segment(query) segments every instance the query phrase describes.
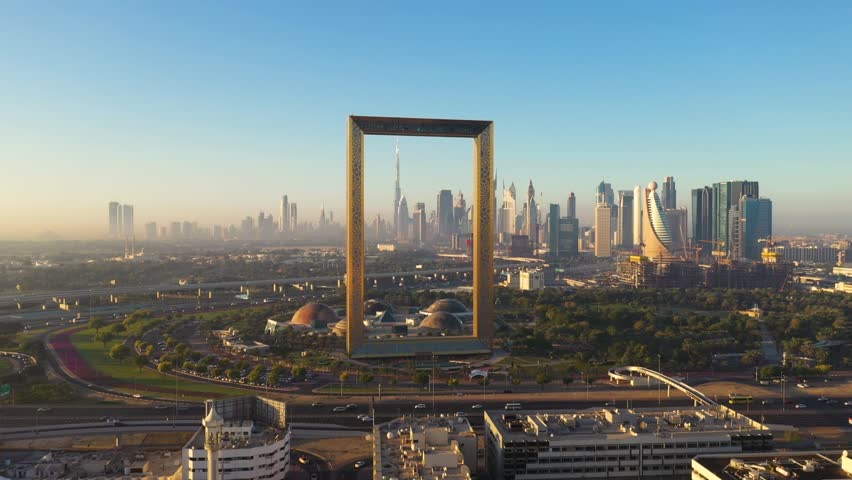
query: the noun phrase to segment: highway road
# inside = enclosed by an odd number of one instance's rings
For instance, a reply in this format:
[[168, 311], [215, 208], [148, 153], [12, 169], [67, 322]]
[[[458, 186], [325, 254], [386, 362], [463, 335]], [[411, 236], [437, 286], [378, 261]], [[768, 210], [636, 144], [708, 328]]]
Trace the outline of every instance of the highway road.
[[[330, 275], [328, 276], [280, 278], [258, 280], [248, 280], [180, 285], [171, 283], [136, 286], [119, 286], [31, 293], [26, 293], [0, 296], [0, 306], [14, 305], [19, 302], [26, 303], [48, 301], [55, 297], [71, 299], [98, 296], [137, 294], [180, 291], [228, 289], [236, 289], [242, 286], [260, 286], [276, 284], [297, 284], [302, 283], [335, 282], [343, 279], [344, 275]], [[366, 278], [371, 279], [436, 275], [472, 272], [472, 267], [461, 268], [405, 271], [367, 274]], [[512, 268], [517, 264], [495, 265], [496, 269]]]
[[[94, 422], [104, 417], [113, 417], [125, 420], [173, 420], [175, 411], [174, 404], [161, 403], [159, 409], [154, 406], [108, 404], [86, 405], [0, 405], [0, 428], [68, 423]], [[380, 401], [375, 403], [376, 422], [384, 422], [403, 415], [448, 414], [464, 411], [474, 426], [481, 426], [483, 422], [482, 411], [487, 410], [502, 410], [507, 400], [482, 400], [481, 396], [470, 395], [455, 399], [436, 402], [434, 412], [429, 399]], [[852, 407], [812, 405], [805, 409], [792, 409], [782, 412], [777, 402], [772, 408], [757, 405], [737, 410], [758, 421], [762, 418], [768, 423], [788, 424], [800, 427], [813, 427], [836, 426], [849, 428], [848, 419], [852, 414]], [[316, 407], [302, 403], [288, 403], [288, 415], [291, 422], [323, 424], [369, 430], [370, 424], [357, 419], [357, 414], [369, 414], [369, 398], [327, 401]], [[523, 408], [535, 410], [601, 408], [605, 403], [598, 401], [551, 401], [524, 402]], [[177, 420], [200, 420], [203, 415], [203, 405], [191, 404], [178, 411]], [[663, 399], [662, 406], [683, 407], [693, 406], [691, 400], [681, 399]], [[657, 400], [631, 401], [631, 406], [638, 408], [657, 408]], [[357, 404], [357, 409], [341, 413], [333, 412], [333, 407], [348, 403]], [[425, 403], [426, 409], [415, 409], [416, 403]], [[625, 407], [626, 401], [617, 401], [617, 407]], [[38, 408], [51, 409], [38, 414]], [[482, 409], [471, 408], [477, 404], [482, 405]]]

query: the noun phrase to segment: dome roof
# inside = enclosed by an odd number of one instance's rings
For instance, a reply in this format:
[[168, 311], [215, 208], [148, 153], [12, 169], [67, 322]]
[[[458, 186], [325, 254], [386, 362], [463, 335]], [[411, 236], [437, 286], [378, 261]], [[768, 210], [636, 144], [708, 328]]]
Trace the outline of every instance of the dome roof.
[[346, 336], [348, 329], [348, 324], [346, 318], [336, 323], [333, 327], [333, 333], [338, 336]]
[[468, 311], [464, 304], [455, 299], [447, 298], [443, 299], [439, 299], [433, 303], [426, 309], [423, 311], [430, 313], [442, 312], [457, 313], [467, 313]]
[[310, 326], [316, 323], [326, 324], [337, 322], [338, 318], [334, 310], [325, 304], [317, 303], [308, 303], [295, 312], [291, 319], [291, 323], [295, 325]]
[[364, 310], [366, 315], [375, 315], [383, 311], [389, 311], [389, 313], [393, 314], [394, 310], [392, 306], [388, 303], [382, 300], [378, 299], [370, 299], [365, 302]]
[[439, 312], [428, 315], [420, 324], [420, 328], [444, 331], [456, 331], [460, 332], [463, 328], [462, 322], [454, 314], [447, 312]]

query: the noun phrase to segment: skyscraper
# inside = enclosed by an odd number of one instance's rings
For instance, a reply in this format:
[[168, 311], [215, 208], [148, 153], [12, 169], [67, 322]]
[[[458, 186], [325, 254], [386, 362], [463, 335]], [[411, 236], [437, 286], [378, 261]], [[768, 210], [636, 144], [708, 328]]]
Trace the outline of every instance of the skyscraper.
[[578, 254], [578, 246], [579, 222], [577, 218], [559, 218], [558, 256], [573, 256]]
[[759, 198], [759, 185], [757, 181], [730, 181], [724, 182], [714, 183], [712, 195], [713, 209], [712, 213], [713, 221], [713, 240], [718, 243], [713, 250], [720, 250], [729, 255], [731, 254], [731, 239], [729, 233], [729, 214], [731, 207], [737, 204], [743, 195]]
[[570, 192], [569, 196], [568, 196], [566, 216], [568, 218], [576, 218], [576, 200], [574, 192]]
[[299, 228], [298, 227], [298, 209], [296, 203], [290, 203], [290, 222], [291, 226], [290, 231], [293, 232], [297, 232]]
[[550, 257], [558, 257], [559, 253], [559, 227], [560, 213], [558, 204], [549, 204], [548, 227], [548, 252]]
[[403, 195], [400, 200], [396, 215], [397, 234], [395, 238], [399, 241], [408, 241], [409, 221], [409, 215], [407, 201], [404, 195]]
[[120, 228], [120, 203], [113, 201], [109, 203], [109, 235], [112, 237], [118, 237], [121, 231]]
[[394, 198], [393, 210], [394, 214], [393, 229], [393, 234], [395, 238], [399, 238], [399, 230], [398, 215], [396, 215], [400, 204], [401, 198], [400, 175], [399, 145], [398, 139], [395, 148], [395, 155]]
[[753, 197], [743, 195], [737, 204], [732, 207], [729, 213], [729, 229], [731, 240], [730, 259], [742, 259], [761, 260], [761, 244], [766, 242], [772, 236], [772, 203], [770, 199]]
[[595, 246], [594, 251], [596, 257], [611, 257], [612, 221], [611, 222], [612, 210], [611, 205], [606, 203], [598, 203], [595, 208]]
[[701, 256], [708, 256], [713, 250], [708, 242], [713, 240], [713, 189], [710, 187], [705, 187], [692, 190], [692, 220], [691, 222], [692, 242], [693, 247], [700, 248]]
[[156, 240], [158, 231], [156, 222], [150, 222], [145, 224], [146, 239], [151, 240]]
[[512, 235], [517, 232], [516, 227], [517, 208], [516, 205], [516, 191], [513, 181], [508, 189], [504, 189], [503, 194], [503, 206], [502, 211], [503, 217], [501, 222], [502, 226], [502, 232], [508, 235]]
[[633, 192], [634, 196], [632, 220], [633, 220], [633, 245], [640, 248], [642, 241], [642, 233], [644, 205], [643, 198], [643, 189], [638, 185], [636, 185]]
[[413, 230], [414, 238], [415, 245], [423, 245], [426, 240], [426, 210], [425, 203], [418, 202], [416, 205], [414, 215], [414, 226]]
[[614, 194], [610, 183], [606, 183], [603, 181], [601, 181], [596, 190], [596, 204], [604, 203], [608, 205], [614, 205]]
[[666, 177], [662, 186], [661, 199], [662, 204], [664, 209], [677, 209], [676, 194], [676, 188], [674, 179], [670, 176]]
[[466, 203], [463, 194], [460, 190], [456, 197], [453, 210], [454, 218], [454, 228], [456, 233], [470, 233], [467, 218], [467, 210]]
[[443, 239], [448, 239], [454, 233], [455, 233], [452, 227], [454, 218], [453, 211], [453, 198], [450, 190], [441, 190], [437, 195], [437, 218], [438, 236]]
[[290, 208], [287, 194], [281, 197], [279, 216], [278, 231], [282, 233], [289, 231], [290, 223], [290, 214], [289, 210]]
[[122, 235], [126, 237], [133, 237], [135, 232], [134, 223], [134, 209], [133, 205], [122, 205], [121, 209], [122, 211]]
[[687, 208], [675, 208], [665, 210], [669, 226], [671, 238], [670, 250], [676, 254], [682, 254], [687, 245]]
[[535, 191], [531, 178], [530, 180], [528, 188], [526, 216], [525, 221], [525, 233], [528, 235], [530, 247], [534, 256], [538, 245], [538, 210], [535, 199]]
[[660, 198], [656, 192], [658, 186], [656, 182], [652, 181], [644, 191], [643, 196], [644, 210], [642, 234], [643, 254], [653, 259], [659, 259], [671, 256], [670, 246], [671, 244], [671, 236], [667, 217]]
[[620, 190], [618, 193], [618, 200], [617, 239], [616, 243], [623, 249], [628, 250], [632, 249], [634, 240], [633, 230], [634, 222], [633, 218], [634, 208], [634, 192], [629, 190]]

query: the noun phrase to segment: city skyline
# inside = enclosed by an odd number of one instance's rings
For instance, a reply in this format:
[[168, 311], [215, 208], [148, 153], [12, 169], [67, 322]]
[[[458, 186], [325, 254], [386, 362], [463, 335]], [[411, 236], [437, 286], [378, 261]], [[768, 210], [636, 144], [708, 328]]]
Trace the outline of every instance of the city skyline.
[[[92, 3], [68, 12], [60, 6], [9, 5], [0, 24], [0, 39], [10, 47], [0, 90], [16, 121], [0, 124], [0, 160], [12, 181], [0, 193], [0, 220], [0, 238], [34, 238], [49, 230], [67, 238], [103, 237], [105, 203], [116, 198], [134, 205], [137, 234], [144, 223], [191, 219], [206, 224], [229, 224], [260, 210], [277, 214], [282, 194], [298, 200], [301, 219], [316, 219], [323, 203], [328, 211], [344, 212], [344, 118], [352, 113], [494, 120], [499, 153], [495, 160], [498, 183], [534, 179], [542, 205], [563, 204], [573, 190], [581, 224], [593, 224], [592, 188], [603, 178], [619, 190], [675, 176], [679, 191], [677, 207], [689, 207], [688, 191], [725, 180], [755, 178], [763, 184], [761, 194], [772, 199], [776, 233], [852, 233], [852, 228], [834, 220], [852, 214], [844, 182], [851, 172], [848, 127], [852, 123], [851, 66], [838, 60], [852, 53], [848, 23], [852, 7], [838, 1], [813, 5], [738, 5], [735, 9], [655, 3], [639, 6], [551, 6], [517, 12], [498, 6], [470, 26], [468, 18], [484, 13], [474, 6], [453, 7], [453, 14], [427, 10], [448, 34], [433, 38], [418, 9], [388, 12], [370, 5], [360, 9], [265, 5], [253, 11], [225, 5], [201, 9], [157, 3], [139, 8]], [[439, 189], [471, 192], [469, 141], [442, 139], [406, 139], [401, 142], [401, 190], [411, 204], [430, 201]], [[394, 137], [367, 140], [367, 185], [367, 205], [392, 206]], [[480, 55], [462, 55], [451, 47], [464, 42], [482, 45]], [[442, 182], [441, 169], [458, 172], [457, 180]], [[501, 28], [516, 33], [504, 39], [494, 36]], [[254, 25], [250, 35], [238, 28], [242, 21]], [[350, 14], [363, 20], [355, 31]], [[817, 207], [826, 215], [809, 215]], [[369, 45], [367, 57], [358, 45]]]

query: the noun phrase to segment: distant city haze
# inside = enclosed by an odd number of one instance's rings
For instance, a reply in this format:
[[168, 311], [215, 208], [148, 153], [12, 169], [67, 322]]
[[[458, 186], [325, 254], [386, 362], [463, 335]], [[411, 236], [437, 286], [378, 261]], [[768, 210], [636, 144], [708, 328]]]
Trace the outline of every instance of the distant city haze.
[[[726, 180], [759, 180], [761, 196], [772, 198], [775, 235], [829, 232], [852, 234], [852, 61], [852, 2], [776, 4], [766, 2], [711, 4], [652, 2], [599, 5], [559, 4], [531, 7], [435, 2], [403, 9], [352, 2], [320, 7], [305, 4], [113, 3], [60, 4], [8, 3], [0, 16], [2, 120], [0, 124], [0, 239], [107, 238], [109, 201], [134, 206], [135, 235], [142, 239], [144, 223], [197, 222], [201, 225], [231, 225], [262, 210], [276, 219], [282, 194], [299, 205], [299, 221], [317, 222], [321, 205], [341, 223], [345, 219], [346, 118], [349, 114], [494, 120], [498, 198], [504, 181], [524, 191], [532, 178], [539, 205], [566, 204], [569, 192], [575, 192], [580, 225], [592, 225], [595, 189], [603, 179], [618, 191], [673, 176], [678, 184], [677, 206], [690, 207], [690, 190]], [[472, 198], [472, 142], [466, 139], [400, 138], [400, 187], [410, 209], [419, 201], [432, 211], [441, 188]], [[394, 195], [394, 137], [367, 137], [367, 215], [390, 218]]]

